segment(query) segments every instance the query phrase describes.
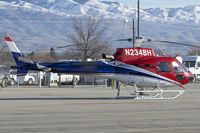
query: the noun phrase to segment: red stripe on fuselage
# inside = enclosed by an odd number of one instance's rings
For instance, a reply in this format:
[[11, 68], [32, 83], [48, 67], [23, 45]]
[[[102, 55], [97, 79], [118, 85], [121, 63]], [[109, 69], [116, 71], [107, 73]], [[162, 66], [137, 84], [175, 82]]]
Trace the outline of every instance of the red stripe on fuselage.
[[5, 37], [5, 39], [4, 37], [5, 41], [12, 42], [12, 38], [10, 37]]

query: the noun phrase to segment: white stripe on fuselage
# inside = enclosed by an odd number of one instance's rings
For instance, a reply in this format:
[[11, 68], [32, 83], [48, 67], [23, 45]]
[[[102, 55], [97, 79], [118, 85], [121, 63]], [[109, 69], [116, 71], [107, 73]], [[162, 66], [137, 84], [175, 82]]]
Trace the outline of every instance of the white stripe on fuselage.
[[160, 86], [161, 87], [168, 87], [177, 86], [177, 84], [170, 82], [168, 82], [168, 81], [156, 78], [149, 77], [136, 75], [122, 75], [116, 74], [111, 78], [115, 78], [113, 79], [124, 82], [127, 84], [131, 84], [135, 83], [137, 86], [144, 87], [154, 87], [152, 88]]
[[125, 74], [108, 73], [95, 73], [91, 74], [93, 73], [87, 74], [89, 73], [84, 73], [80, 75], [91, 75], [97, 77], [105, 78], [114, 80], [122, 82], [126, 84], [131, 84], [135, 83], [137, 86], [144, 87], [159, 87], [157, 86], [164, 87], [171, 87], [179, 85], [175, 82], [169, 82], [169, 81], [156, 78], [144, 76], [137, 75]]
[[[119, 67], [129, 69], [134, 71], [139, 72], [150, 75], [150, 76], [154, 76], [153, 77], [149, 77], [140, 75], [140, 76], [149, 78], [150, 80], [150, 78], [159, 79], [159, 81], [163, 81], [168, 82], [172, 84], [178, 85], [182, 85], [180, 83], [165, 77], [149, 71], [135, 66], [126, 64], [121, 62], [115, 61], [113, 62], [108, 62], [109, 65], [110, 63], [110, 65]], [[132, 75], [135, 76], [137, 75]]]

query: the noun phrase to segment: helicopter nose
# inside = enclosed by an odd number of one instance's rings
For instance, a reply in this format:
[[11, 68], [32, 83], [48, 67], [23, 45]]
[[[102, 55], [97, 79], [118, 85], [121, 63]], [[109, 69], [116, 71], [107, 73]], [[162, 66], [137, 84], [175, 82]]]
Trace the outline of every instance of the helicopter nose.
[[189, 83], [192, 83], [194, 80], [194, 76], [192, 74], [188, 77]]

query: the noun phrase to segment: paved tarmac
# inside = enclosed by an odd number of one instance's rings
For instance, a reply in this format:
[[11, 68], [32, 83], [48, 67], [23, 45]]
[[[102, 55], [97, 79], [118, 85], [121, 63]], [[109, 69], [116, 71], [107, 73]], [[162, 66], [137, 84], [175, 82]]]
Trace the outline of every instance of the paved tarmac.
[[[81, 88], [38, 88], [34, 87], [10, 88], [0, 88], [0, 133], [35, 133], [39, 132], [44, 133], [200, 133], [200, 84], [195, 83], [187, 86], [187, 90], [182, 96], [174, 100], [137, 100], [125, 98], [123, 99], [114, 99], [116, 92], [110, 88], [104, 87], [97, 87], [93, 88], [89, 87]], [[125, 90], [122, 90], [122, 96], [129, 96], [129, 91]]]

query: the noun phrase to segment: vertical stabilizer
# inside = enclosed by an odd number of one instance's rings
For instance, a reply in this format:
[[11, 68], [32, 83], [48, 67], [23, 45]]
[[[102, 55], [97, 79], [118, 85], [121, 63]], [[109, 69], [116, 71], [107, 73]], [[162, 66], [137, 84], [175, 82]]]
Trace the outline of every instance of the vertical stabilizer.
[[25, 63], [24, 62], [19, 60], [20, 57], [24, 57], [23, 56], [19, 50], [10, 36], [6, 37], [4, 39], [6, 42], [10, 50], [15, 61], [18, 66], [24, 65]]

